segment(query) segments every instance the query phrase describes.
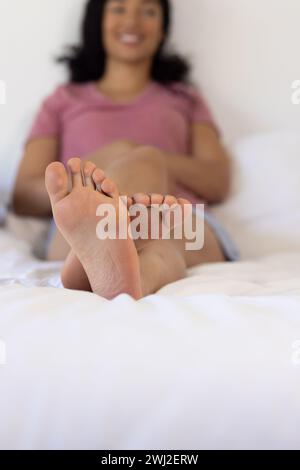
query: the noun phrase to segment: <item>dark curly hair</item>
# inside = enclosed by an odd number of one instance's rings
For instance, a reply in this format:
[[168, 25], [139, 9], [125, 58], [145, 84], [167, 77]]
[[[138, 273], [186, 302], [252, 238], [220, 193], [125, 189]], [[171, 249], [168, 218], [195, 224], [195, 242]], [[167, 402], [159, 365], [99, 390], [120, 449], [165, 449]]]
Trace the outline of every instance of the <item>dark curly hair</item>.
[[[103, 75], [105, 70], [106, 54], [104, 47], [99, 25], [102, 24], [105, 4], [109, 0], [89, 0], [86, 5], [81, 31], [81, 44], [74, 46], [69, 46], [65, 54], [57, 58], [57, 61], [66, 65], [68, 69], [70, 82], [82, 83], [99, 80]], [[156, 81], [166, 85], [175, 82], [189, 82], [190, 65], [188, 61], [175, 53], [165, 52], [164, 47], [170, 30], [172, 13], [170, 0], [159, 0], [163, 11], [163, 30], [165, 34], [164, 39], [154, 57], [151, 73], [151, 78]]]

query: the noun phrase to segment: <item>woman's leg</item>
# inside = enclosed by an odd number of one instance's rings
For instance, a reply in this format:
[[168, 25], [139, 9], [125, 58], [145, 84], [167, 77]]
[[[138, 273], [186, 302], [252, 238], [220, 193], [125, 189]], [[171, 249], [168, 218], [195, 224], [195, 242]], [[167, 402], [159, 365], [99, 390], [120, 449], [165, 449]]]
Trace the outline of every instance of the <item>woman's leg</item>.
[[[164, 158], [164, 154], [152, 148], [146, 147], [133, 147], [129, 153], [125, 147], [122, 158], [113, 161], [108, 167], [105, 174], [116, 183], [122, 194], [138, 194], [143, 190], [149, 193], [161, 193], [166, 194], [170, 192], [171, 187]], [[70, 250], [69, 246], [59, 231], [57, 231], [52, 241], [48, 254], [48, 260], [62, 259], [66, 260], [63, 267], [61, 275], [63, 285], [67, 288], [79, 290], [91, 290], [89, 281], [79, 261]], [[90, 178], [94, 167], [88, 162], [84, 162], [83, 167], [84, 171], [88, 170], [88, 174]], [[72, 159], [69, 164], [72, 166]], [[155, 196], [153, 202], [156, 203]]]
[[224, 262], [225, 258], [220, 246], [211, 228], [205, 222], [204, 233], [204, 246], [202, 250], [192, 251], [187, 251], [185, 245], [188, 240], [184, 238], [181, 240], [169, 239], [171, 240], [157, 240], [142, 244], [141, 248], [138, 250], [139, 256], [142, 285], [142, 291], [144, 296], [152, 294], [166, 285], [186, 277], [186, 269], [192, 267], [205, 263]]
[[[94, 152], [87, 157], [86, 161], [90, 161], [105, 171], [109, 166], [114, 164], [116, 161], [120, 161], [124, 157], [128, 157], [131, 153], [138, 145], [131, 141], [127, 140], [119, 140], [121, 141], [116, 141]], [[47, 252], [47, 260], [52, 261], [65, 260], [70, 251], [70, 247], [58, 229], [54, 234]]]
[[[122, 238], [118, 236], [120, 226], [119, 221], [121, 216], [122, 223], [127, 223], [123, 228], [128, 229], [129, 222], [128, 210], [121, 199], [117, 188], [113, 181], [109, 180], [101, 169], [96, 169], [93, 173], [92, 180], [83, 182], [82, 173], [81, 159], [72, 159], [69, 163], [71, 174], [71, 189], [69, 189], [68, 175], [63, 164], [56, 162], [47, 167], [45, 178], [54, 218], [57, 226], [80, 262], [88, 278], [93, 292], [110, 300], [121, 293], [127, 293], [137, 300], [142, 296], [138, 254], [133, 240], [129, 237]], [[102, 206], [107, 212], [107, 207], [114, 212], [116, 224], [116, 238], [99, 238], [97, 213]], [[102, 189], [95, 189], [95, 186]]]
[[[162, 152], [150, 147], [142, 147], [128, 141], [119, 141], [104, 148], [90, 156], [94, 157], [93, 162], [98, 167], [104, 170], [107, 176], [114, 180], [120, 189], [120, 193], [128, 195], [141, 192], [146, 193], [173, 193], [174, 185], [167, 176], [166, 166], [164, 164], [164, 156]], [[69, 253], [70, 248], [59, 231], [56, 231], [49, 247], [46, 260], [50, 261], [65, 260]], [[149, 175], [148, 173], [149, 163], [151, 167]]]
[[[105, 172], [107, 176], [117, 184], [121, 194], [135, 195], [137, 193], [146, 193], [173, 194], [175, 190], [175, 185], [168, 172], [164, 153], [152, 147], [137, 147], [127, 154], [125, 152], [122, 159], [115, 161], [112, 165], [108, 166]], [[185, 250], [185, 246], [188, 241], [184, 236], [181, 240], [158, 240], [137, 241], [136, 244], [139, 252], [142, 245], [144, 250], [149, 249], [152, 253], [155, 246], [160, 254], [159, 259], [161, 259], [161, 246], [167, 251], [175, 249], [184, 257], [186, 268], [192, 267], [202, 263], [217, 262], [226, 261], [219, 243], [212, 229], [205, 222], [204, 233], [204, 246], [202, 250], [191, 251]], [[194, 225], [196, 216], [193, 216]], [[150, 257], [144, 256], [146, 260]], [[146, 274], [147, 268], [143, 270]], [[177, 268], [174, 272], [178, 272]]]
[[[166, 284], [185, 276], [185, 268], [204, 262], [225, 261], [219, 245], [212, 231], [206, 226], [205, 246], [203, 250], [196, 252], [186, 252], [184, 248], [184, 240], [180, 241], [176, 240], [148, 241], [139, 251], [140, 265], [144, 292], [151, 293]], [[118, 184], [123, 194], [133, 194], [137, 192], [147, 192], [170, 193], [172, 186], [169, 182], [163, 154], [157, 150], [147, 147], [137, 147], [119, 160], [108, 166], [106, 173]], [[70, 255], [64, 271], [66, 284], [68, 283], [69, 273], [77, 274], [78, 289], [80, 285], [88, 291], [89, 283], [86, 277], [84, 283], [79, 261]], [[161, 274], [160, 279], [153, 280], [153, 265], [162, 267], [157, 271]]]
[[[150, 193], [157, 192], [167, 194], [171, 188], [171, 182], [169, 181], [163, 153], [151, 147], [141, 147], [129, 142], [120, 141], [96, 153], [99, 161], [103, 158], [103, 162], [108, 154], [111, 165], [107, 164], [106, 175], [110, 177], [114, 181], [116, 181], [121, 193], [127, 195], [141, 192], [143, 190]], [[55, 233], [48, 251], [47, 258], [49, 261], [66, 260], [61, 274], [63, 285], [67, 288], [90, 290], [90, 285], [78, 259], [70, 251], [70, 247], [58, 229]], [[90, 177], [95, 167], [88, 162], [83, 162], [83, 168], [88, 170]]]
[[86, 156], [85, 160], [93, 162], [97, 167], [101, 168], [106, 172], [107, 167], [114, 163], [114, 162], [122, 159], [124, 155], [128, 154], [130, 152], [134, 149], [139, 146], [139, 145], [134, 142], [127, 140], [120, 140], [112, 143]]

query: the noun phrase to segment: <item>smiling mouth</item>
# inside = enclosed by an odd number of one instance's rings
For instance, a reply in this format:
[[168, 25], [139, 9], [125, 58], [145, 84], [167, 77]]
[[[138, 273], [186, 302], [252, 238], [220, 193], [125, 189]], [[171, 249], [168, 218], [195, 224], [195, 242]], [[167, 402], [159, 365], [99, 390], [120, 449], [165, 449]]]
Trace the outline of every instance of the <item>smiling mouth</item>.
[[132, 46], [141, 44], [142, 40], [142, 36], [134, 34], [125, 33], [120, 35], [119, 36], [119, 41], [123, 44]]

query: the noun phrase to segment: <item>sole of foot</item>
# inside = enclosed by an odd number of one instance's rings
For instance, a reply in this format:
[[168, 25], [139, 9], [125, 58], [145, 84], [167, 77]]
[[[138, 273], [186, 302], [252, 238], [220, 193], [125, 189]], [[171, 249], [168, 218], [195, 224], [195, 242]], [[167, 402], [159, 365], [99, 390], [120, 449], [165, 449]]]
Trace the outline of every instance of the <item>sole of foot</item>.
[[100, 240], [97, 236], [97, 225], [99, 221], [97, 213], [101, 205], [108, 204], [113, 206], [118, 219], [119, 212], [126, 210], [127, 224], [131, 222], [126, 208], [120, 199], [119, 191], [114, 182], [107, 178], [103, 170], [97, 167], [91, 162], [83, 162], [78, 158], [73, 158], [67, 162], [68, 173], [63, 163], [55, 162], [47, 167], [45, 178], [46, 186], [50, 199], [54, 218], [57, 226], [81, 263], [88, 277], [93, 292], [105, 298], [110, 300], [123, 293], [127, 294], [138, 300], [142, 297], [138, 254], [134, 242], [131, 238], [121, 239], [110, 239]]

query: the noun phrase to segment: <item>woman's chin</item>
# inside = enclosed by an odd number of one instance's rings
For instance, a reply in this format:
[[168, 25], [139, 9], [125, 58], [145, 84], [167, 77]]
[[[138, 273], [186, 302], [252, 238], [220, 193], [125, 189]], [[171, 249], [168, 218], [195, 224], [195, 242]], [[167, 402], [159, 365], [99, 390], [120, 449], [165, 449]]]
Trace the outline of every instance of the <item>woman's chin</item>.
[[123, 45], [121, 44], [118, 48], [114, 50], [108, 51], [107, 56], [119, 61], [127, 61], [125, 60], [136, 62], [136, 61], [141, 62], [152, 60], [153, 56], [154, 55], [144, 50], [140, 46], [130, 45]]

